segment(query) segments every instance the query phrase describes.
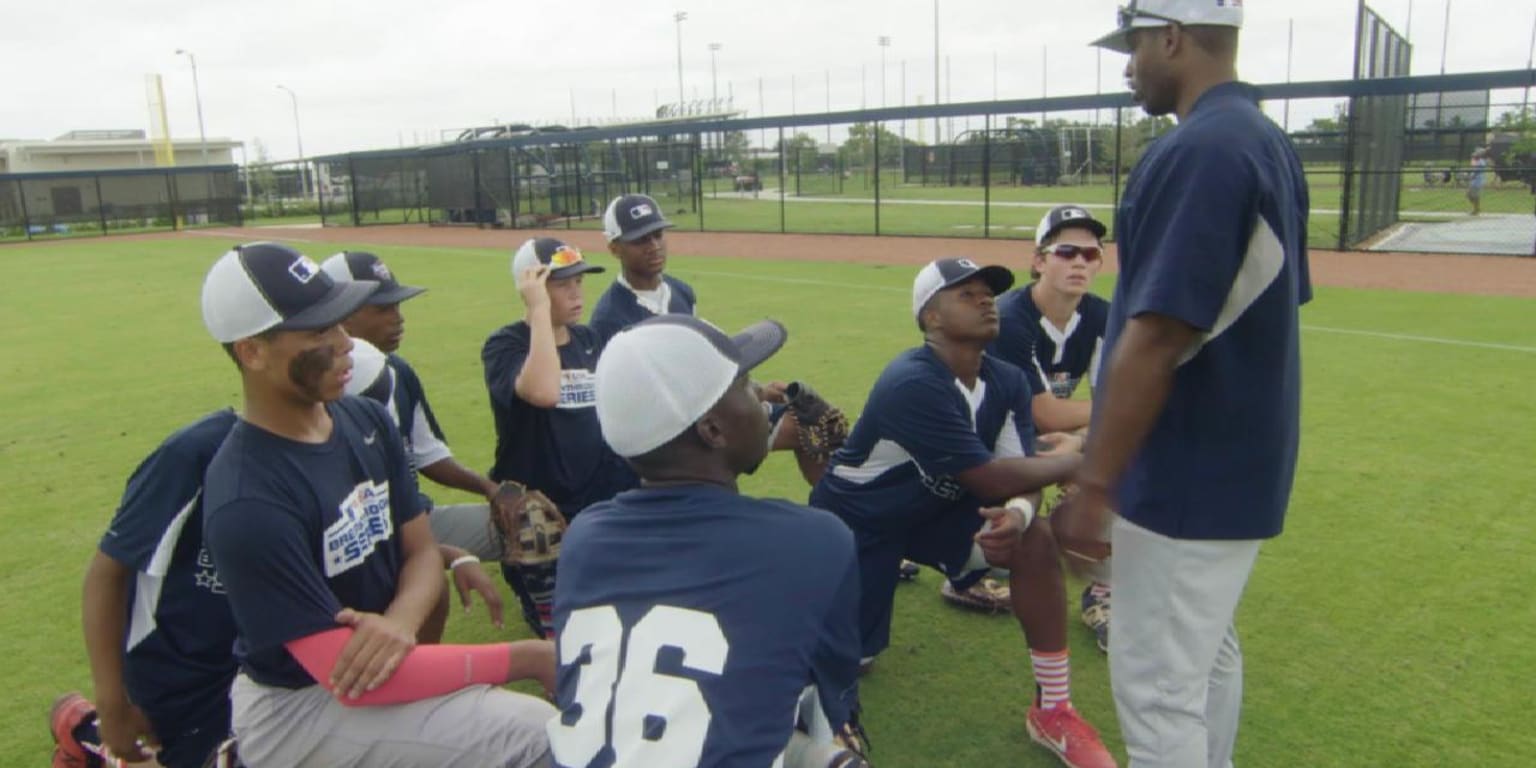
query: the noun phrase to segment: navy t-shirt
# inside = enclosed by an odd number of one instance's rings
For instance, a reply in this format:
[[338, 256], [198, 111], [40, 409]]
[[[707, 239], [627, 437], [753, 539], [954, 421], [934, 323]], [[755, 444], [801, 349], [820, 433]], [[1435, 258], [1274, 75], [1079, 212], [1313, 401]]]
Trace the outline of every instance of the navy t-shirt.
[[514, 383], [527, 359], [531, 345], [531, 328], [522, 321], [500, 328], [487, 339], [482, 350], [484, 373], [497, 433], [495, 463], [488, 476], [495, 481], [513, 480], [543, 492], [570, 518], [592, 503], [612, 498], [617, 493], [638, 486], [636, 473], [604, 442], [596, 414], [595, 368], [604, 343], [595, 331], [584, 325], [568, 326], [571, 340], [557, 349], [562, 366], [559, 404], [553, 408], [539, 408], [518, 397]]
[[[420, 380], [413, 368], [402, 358], [392, 353], [385, 359], [393, 383], [388, 406], [400, 430], [407, 458], [414, 472], [453, 456], [446, 442], [446, 438], [433, 413]], [[430, 510], [434, 502], [424, 493], [419, 493], [420, 504], [424, 510]]]
[[558, 716], [549, 726], [555, 763], [566, 768], [612, 765], [616, 755], [624, 765], [770, 766], [787, 745], [802, 694], [812, 685], [827, 726], [839, 728], [855, 709], [859, 656], [857, 563], [851, 533], [830, 514], [785, 501], [752, 499], [713, 485], [636, 489], [589, 508], [571, 526], [564, 542], [555, 597], [555, 627], [559, 645]]
[[642, 302], [636, 292], [617, 278], [598, 300], [590, 319], [590, 327], [606, 340], [625, 328], [659, 314], [695, 314], [696, 296], [690, 285], [669, 275], [662, 274], [662, 290], [666, 294], [664, 312], [659, 312]]
[[399, 529], [420, 514], [416, 485], [396, 427], [381, 405], [361, 397], [347, 397], [325, 406], [334, 422], [330, 437], [322, 444], [291, 441], [240, 420], [207, 470], [205, 537], [227, 592], [240, 635], [235, 649], [243, 671], [259, 684], [297, 689], [316, 683], [283, 647], [286, 642], [338, 627], [333, 618], [343, 607], [382, 614], [394, 599], [403, 559]]
[[229, 687], [236, 670], [233, 648], [236, 630], [223, 585], [203, 542], [203, 475], [237, 419], [232, 410], [213, 412], [169, 436], [130, 475], [120, 505], [99, 545], [102, 553], [138, 573], [130, 594], [123, 676], [130, 698], [148, 714], [160, 735], [168, 740], [182, 728], [200, 725], [221, 712], [227, 729]]
[[1046, 318], [1031, 296], [1035, 282], [1027, 286], [1006, 293], [997, 300], [1001, 329], [998, 337], [989, 348], [990, 353], [1023, 369], [1035, 394], [1049, 391], [1058, 398], [1070, 398], [1084, 377], [1092, 382], [1098, 370], [1110, 303], [1095, 295], [1085, 293], [1065, 329], [1059, 329]]
[[1294, 475], [1299, 437], [1300, 366], [1298, 306], [1311, 299], [1306, 245], [1309, 198], [1302, 168], [1286, 135], [1258, 109], [1253, 87], [1231, 82], [1207, 90], [1181, 124], [1151, 145], [1129, 178], [1116, 220], [1121, 267], [1107, 327], [1104, 356], [1108, 359], [1128, 320], [1148, 312], [1175, 318], [1203, 332], [1175, 373], [1168, 400], [1141, 449], [1124, 474], [1118, 491], [1119, 513], [1139, 525], [1166, 536], [1190, 539], [1259, 539], [1280, 533]]
[[812, 493], [811, 504], [832, 511], [854, 528], [874, 532], [904, 529], [959, 508], [973, 514], [977, 507], [1000, 499], [975, 499], [953, 476], [987, 463], [994, 458], [1032, 455], [1031, 391], [1020, 368], [984, 355], [975, 391], [968, 391], [928, 346], [906, 350], [884, 369], [872, 388], [863, 411], [844, 445], [833, 455], [827, 471]]

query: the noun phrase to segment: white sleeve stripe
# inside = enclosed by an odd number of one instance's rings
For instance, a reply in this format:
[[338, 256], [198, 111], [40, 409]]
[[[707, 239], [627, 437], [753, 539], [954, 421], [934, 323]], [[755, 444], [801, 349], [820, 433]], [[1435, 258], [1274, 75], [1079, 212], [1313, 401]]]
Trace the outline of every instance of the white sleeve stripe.
[[1209, 332], [1203, 334], [1181, 358], [1178, 364], [1182, 365], [1197, 356], [1204, 346], [1217, 338], [1235, 323], [1259, 298], [1280, 275], [1285, 263], [1284, 247], [1269, 224], [1259, 215], [1241, 265], [1221, 311]]

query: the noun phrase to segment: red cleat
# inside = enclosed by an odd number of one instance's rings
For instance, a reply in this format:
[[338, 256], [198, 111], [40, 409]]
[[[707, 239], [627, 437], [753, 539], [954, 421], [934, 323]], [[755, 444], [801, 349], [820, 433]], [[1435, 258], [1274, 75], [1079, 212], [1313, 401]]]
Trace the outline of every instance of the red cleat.
[[86, 768], [89, 764], [89, 755], [73, 735], [74, 730], [85, 721], [95, 716], [95, 708], [79, 693], [70, 692], [59, 696], [53, 704], [49, 715], [50, 729], [57, 745], [52, 756], [52, 768]]
[[1063, 763], [1072, 768], [1116, 768], [1116, 762], [1102, 742], [1096, 730], [1069, 705], [1065, 704], [1051, 709], [1044, 709], [1032, 704], [1025, 719], [1029, 735], [1033, 741], [1051, 750]]

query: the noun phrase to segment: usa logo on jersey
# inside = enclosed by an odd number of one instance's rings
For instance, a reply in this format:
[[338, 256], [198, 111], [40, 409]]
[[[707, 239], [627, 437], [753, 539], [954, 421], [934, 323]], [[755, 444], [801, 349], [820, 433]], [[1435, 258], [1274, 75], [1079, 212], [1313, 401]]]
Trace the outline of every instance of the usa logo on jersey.
[[379, 543], [388, 541], [393, 532], [388, 483], [376, 483], [365, 481], [356, 486], [338, 506], [339, 518], [325, 530], [324, 549], [326, 576], [332, 578], [364, 562], [374, 551]]

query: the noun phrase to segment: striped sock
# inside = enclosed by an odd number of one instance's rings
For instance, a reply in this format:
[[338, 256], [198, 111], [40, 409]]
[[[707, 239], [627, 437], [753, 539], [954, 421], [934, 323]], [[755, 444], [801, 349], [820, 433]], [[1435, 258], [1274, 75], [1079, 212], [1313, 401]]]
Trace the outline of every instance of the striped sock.
[[1052, 653], [1043, 653], [1031, 650], [1030, 654], [1036, 682], [1039, 689], [1041, 709], [1053, 709], [1064, 704], [1070, 704], [1070, 668], [1068, 651], [1064, 650]]

